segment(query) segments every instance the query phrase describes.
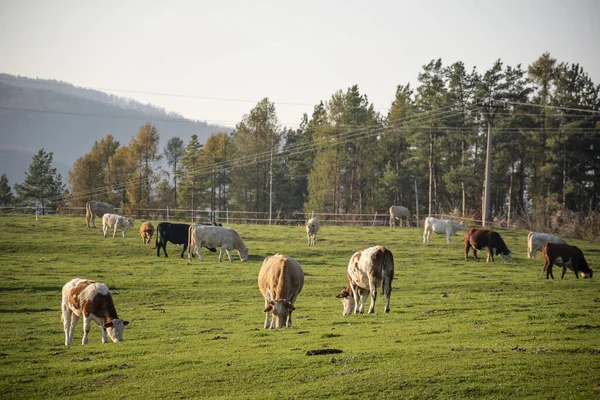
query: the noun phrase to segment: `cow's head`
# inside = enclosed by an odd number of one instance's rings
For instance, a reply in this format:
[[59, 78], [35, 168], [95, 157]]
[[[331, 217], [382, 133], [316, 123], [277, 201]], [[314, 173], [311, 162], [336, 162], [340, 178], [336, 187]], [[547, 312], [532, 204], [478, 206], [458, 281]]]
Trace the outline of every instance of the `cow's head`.
[[504, 261], [508, 263], [510, 259], [511, 254], [510, 250], [508, 253], [501, 253], [501, 255]]
[[587, 279], [591, 279], [593, 275], [593, 271], [590, 267], [587, 268], [583, 270], [579, 270], [579, 276], [582, 278]]
[[108, 335], [113, 342], [119, 342], [123, 340], [123, 333], [125, 326], [129, 324], [129, 322], [119, 318], [118, 318], [104, 324], [103, 327], [105, 328]]
[[129, 225], [129, 226], [133, 227], [134, 223], [134, 219], [132, 218], [128, 218], [127, 221]]
[[264, 312], [273, 312], [273, 318], [276, 328], [281, 328], [286, 327], [287, 320], [289, 315], [291, 311], [295, 310], [295, 308], [290, 302], [285, 299], [280, 299], [275, 301], [271, 300], [269, 304], [265, 309]]
[[349, 315], [353, 313], [354, 311], [355, 306], [355, 302], [351, 291], [344, 287], [340, 293], [336, 295], [336, 297], [341, 299], [343, 306], [343, 315]]
[[238, 250], [238, 253], [242, 262], [246, 262], [248, 259], [249, 249], [246, 247], [245, 246], [242, 250]]
[[456, 224], [457, 230], [465, 230], [465, 232], [468, 228], [467, 225], [463, 222], [457, 222]]

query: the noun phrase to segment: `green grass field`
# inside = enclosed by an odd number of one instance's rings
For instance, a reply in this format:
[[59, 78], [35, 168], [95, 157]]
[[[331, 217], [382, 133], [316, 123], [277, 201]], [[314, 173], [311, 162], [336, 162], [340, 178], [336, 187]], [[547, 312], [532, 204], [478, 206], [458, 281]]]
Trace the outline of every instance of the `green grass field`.
[[[181, 248], [168, 243], [169, 258], [157, 257], [152, 245], [144, 246], [139, 235], [139, 220], [126, 238], [102, 238], [101, 229], [87, 229], [83, 218], [44, 216], [37, 223], [34, 216], [2, 216], [0, 220], [0, 388], [1, 398], [242, 398], [524, 398], [587, 399], [600, 397], [596, 387], [600, 382], [600, 275], [590, 280], [576, 279], [571, 271], [560, 281], [560, 270], [555, 269], [555, 280], [547, 280], [541, 273], [543, 258], [526, 259], [526, 231], [499, 231], [514, 254], [508, 265], [498, 257], [493, 264], [463, 260], [462, 231], [447, 245], [442, 235], [432, 235], [431, 244], [422, 245], [422, 229], [321, 226], [316, 247], [307, 248], [304, 227], [233, 225], [250, 250], [249, 262], [218, 263], [216, 254], [203, 250], [204, 262], [179, 259]], [[130, 321], [122, 342], [101, 344], [101, 330], [93, 324], [86, 347], [81, 345], [82, 319], [76, 328], [72, 347], [65, 347], [60, 307], [62, 285], [74, 277], [94, 279], [109, 285], [120, 317]], [[396, 262], [390, 314], [383, 314], [384, 301], [380, 294], [374, 315], [342, 315], [342, 304], [335, 296], [345, 284], [347, 262], [355, 250], [381, 243], [392, 251]], [[257, 276], [264, 257], [279, 252], [299, 260], [306, 275], [304, 288], [297, 301], [293, 328], [270, 331], [264, 329], [263, 299], [257, 287]], [[600, 244], [565, 238], [582, 249], [592, 269], [600, 274]], [[308, 356], [307, 350], [338, 349], [342, 353]]]

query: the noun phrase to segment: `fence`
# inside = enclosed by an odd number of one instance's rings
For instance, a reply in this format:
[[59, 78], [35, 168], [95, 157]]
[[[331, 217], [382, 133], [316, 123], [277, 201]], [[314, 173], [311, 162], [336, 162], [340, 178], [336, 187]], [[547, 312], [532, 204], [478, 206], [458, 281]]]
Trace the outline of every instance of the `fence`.
[[[163, 208], [147, 208], [134, 211], [134, 219], [161, 221], [202, 222], [217, 221], [223, 223], [240, 224], [281, 225], [303, 225], [307, 219], [303, 213], [294, 213], [288, 216], [273, 217], [269, 218], [269, 212], [257, 212], [226, 210], [198, 210]], [[335, 226], [389, 226], [389, 219], [388, 210], [369, 214], [351, 214], [313, 213], [322, 223]], [[433, 214], [432, 217], [443, 219], [457, 220], [464, 222], [469, 226], [481, 226], [482, 220], [446, 214]], [[85, 217], [85, 207], [61, 207], [57, 213], [61, 215]], [[36, 207], [0, 207], [0, 213], [36, 213]], [[514, 225], [508, 226], [504, 221], [496, 221], [489, 224], [492, 228], [518, 228]], [[411, 224], [418, 227], [423, 226], [424, 218], [418, 221], [412, 220]], [[121, 208], [115, 211], [122, 213]]]

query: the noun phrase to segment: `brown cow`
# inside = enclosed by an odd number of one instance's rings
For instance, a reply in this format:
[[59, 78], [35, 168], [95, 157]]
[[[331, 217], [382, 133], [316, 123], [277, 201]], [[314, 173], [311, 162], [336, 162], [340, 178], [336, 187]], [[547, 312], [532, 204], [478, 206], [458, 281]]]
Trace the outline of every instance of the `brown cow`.
[[486, 262], [494, 261], [494, 255], [500, 254], [505, 262], [509, 262], [511, 254], [511, 252], [507, 247], [501, 236], [496, 232], [481, 228], [471, 228], [466, 231], [464, 236], [465, 260], [468, 260], [468, 253], [470, 248], [473, 248], [473, 253], [475, 261], [479, 261], [477, 254], [477, 250], [481, 250], [487, 247], [488, 253]]
[[592, 278], [593, 272], [589, 266], [581, 250], [575, 246], [565, 244], [553, 243], [548, 243], [542, 248], [542, 252], [545, 262], [542, 272], [546, 271], [546, 278], [550, 277], [554, 278], [552, 271], [552, 266], [555, 265], [562, 267], [562, 272], [561, 279], [563, 279], [567, 269], [573, 270], [578, 280], [581, 274], [581, 278]]
[[151, 222], [147, 221], [142, 224], [140, 228], [140, 234], [142, 238], [144, 244], [150, 244], [150, 242], [154, 232], [154, 227]]
[[299, 263], [291, 257], [278, 254], [266, 257], [262, 265], [258, 278], [258, 285], [265, 301], [265, 306], [264, 311], [266, 314], [264, 329], [270, 329], [288, 327], [292, 326], [291, 314], [295, 309], [294, 304], [303, 287], [304, 281], [304, 273]]

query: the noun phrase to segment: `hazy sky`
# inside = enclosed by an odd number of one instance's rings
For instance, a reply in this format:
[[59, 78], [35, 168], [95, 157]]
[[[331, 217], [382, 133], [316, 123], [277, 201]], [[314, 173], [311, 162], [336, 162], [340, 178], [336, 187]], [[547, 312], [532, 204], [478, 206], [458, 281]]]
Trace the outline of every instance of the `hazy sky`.
[[[499, 58], [511, 67], [521, 63], [525, 68], [547, 50], [559, 61], [579, 63], [596, 83], [600, 83], [600, 0], [406, 1], [284, 1], [176, 1], [57, 1], [0, 0], [0, 72], [65, 81], [84, 87], [120, 90], [109, 92], [160, 106], [190, 118], [232, 126], [253, 108], [255, 102], [265, 97], [276, 103], [279, 120], [283, 125], [297, 126], [304, 112], [310, 113], [319, 100], [328, 100], [335, 91], [355, 84], [383, 114], [389, 109], [398, 84], [415, 83], [423, 64], [441, 57], [445, 66], [462, 60], [469, 70], [474, 67], [483, 74]], [[158, 94], [140, 94], [132, 92], [150, 92]]]

